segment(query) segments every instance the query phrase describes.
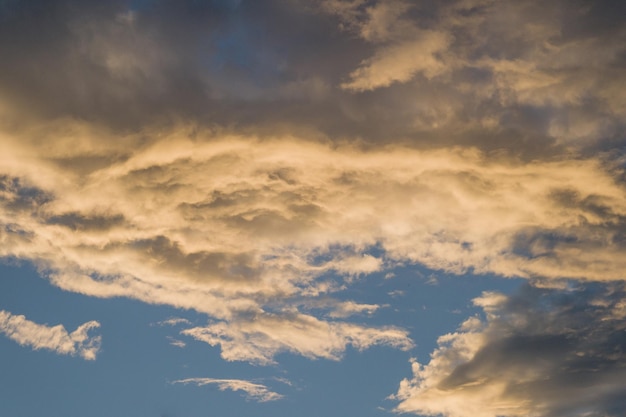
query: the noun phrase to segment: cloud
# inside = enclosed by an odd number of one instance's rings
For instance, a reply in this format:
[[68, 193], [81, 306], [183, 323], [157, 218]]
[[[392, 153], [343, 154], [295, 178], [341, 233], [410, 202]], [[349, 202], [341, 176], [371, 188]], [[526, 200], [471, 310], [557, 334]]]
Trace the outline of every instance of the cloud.
[[[209, 325], [187, 329], [186, 334], [220, 347], [226, 359], [271, 363], [273, 355], [284, 350], [310, 357], [338, 358], [349, 344], [361, 349], [377, 343], [407, 349], [413, 344], [402, 329], [376, 328], [351, 321], [334, 320], [345, 316], [345, 306], [336, 303], [323, 319], [316, 315], [315, 304], [301, 300], [326, 297], [368, 274], [403, 264], [419, 263], [433, 269], [459, 274], [470, 272], [517, 277], [573, 278], [610, 281], [623, 279], [626, 192], [618, 180], [619, 170], [606, 167], [600, 158], [524, 162], [507, 158], [490, 158], [476, 149], [416, 150], [401, 145], [365, 150], [354, 145], [332, 146], [288, 137], [264, 138], [197, 130], [192, 133], [184, 126], [174, 130], [128, 135], [127, 143], [138, 143], [147, 136], [152, 141], [128, 152], [117, 161], [116, 138], [108, 150], [102, 132], [78, 137], [49, 135], [50, 143], [56, 143], [53, 156], [18, 136], [5, 136], [4, 169], [0, 188], [1, 256], [32, 260], [59, 288], [97, 297], [125, 296], [151, 303], [195, 310], [210, 317]], [[80, 164], [56, 163], [62, 155], [88, 160], [97, 152], [109, 163], [85, 176]]]
[[385, 345], [404, 350], [414, 347], [406, 331], [394, 327], [376, 328], [340, 322], [328, 322], [309, 315], [302, 314], [295, 310], [278, 314], [262, 313], [248, 318], [238, 319], [227, 322], [218, 322], [205, 327], [199, 327], [183, 330], [182, 334], [190, 336], [214, 346], [221, 345], [223, 358], [227, 360], [242, 360], [265, 365], [275, 363], [272, 358], [278, 353], [286, 351], [299, 354], [312, 359], [321, 358], [339, 360], [348, 345], [362, 351], [374, 345]]
[[190, 325], [191, 323], [188, 319], [177, 317], [172, 317], [165, 320], [157, 322], [156, 325], [163, 326], [171, 326], [186, 325]]
[[[463, 1], [420, 3], [399, 1], [343, 2], [328, 0], [320, 8], [339, 22], [339, 28], [363, 41], [362, 57], [339, 86], [352, 92], [368, 91], [372, 99], [360, 98], [360, 104], [351, 106], [352, 112], [361, 112], [360, 122], [369, 124], [361, 133], [375, 132], [377, 124], [385, 127], [382, 137], [391, 129], [418, 142], [470, 143], [521, 152], [535, 150], [534, 157], [547, 154], [554, 145], [571, 149], [598, 149], [602, 142], [619, 142], [624, 118], [624, 95], [618, 91], [624, 75], [617, 69], [623, 66], [626, 31], [615, 20], [606, 2], [595, 2], [571, 8], [566, 2], [553, 2], [548, 6], [540, 2], [490, 1]], [[372, 94], [374, 90], [392, 87], [403, 83], [392, 91]]]
[[101, 336], [89, 336], [88, 332], [92, 329], [100, 327], [100, 324], [96, 321], [87, 322], [79, 326], [75, 331], [68, 333], [63, 325], [49, 326], [35, 323], [26, 319], [24, 315], [15, 315], [2, 309], [0, 312], [0, 332], [5, 334], [9, 338], [23, 346], [31, 346], [34, 350], [45, 349], [50, 350], [63, 355], [79, 356], [86, 360], [95, 360], [100, 348]]
[[380, 306], [371, 304], [359, 304], [352, 301], [347, 301], [339, 304], [330, 314], [331, 317], [348, 317], [354, 314], [360, 314], [364, 313], [368, 314], [372, 314], [381, 307]]
[[[419, 146], [474, 146], [538, 159], [567, 149], [596, 151], [621, 142], [626, 101], [622, 92], [625, 36], [619, 5], [600, 1], [573, 7], [568, 2], [464, 1], [435, 2], [365, 1], [271, 2], [263, 6], [246, 1], [231, 9], [214, 2], [184, 1], [178, 4], [157, 0], [148, 7], [129, 8], [127, 2], [59, 1], [12, 2], [2, 15], [0, 60], [5, 63], [0, 71], [2, 117], [12, 128], [34, 126], [42, 120], [83, 120], [117, 132], [137, 131], [149, 126], [168, 126], [180, 120], [191, 121], [204, 127], [235, 126], [255, 132], [281, 131], [311, 138], [363, 140], [372, 145], [401, 142]], [[31, 36], [34, 25], [46, 36]], [[86, 168], [104, 162], [95, 159]]]
[[568, 288], [539, 288], [528, 285], [512, 296], [488, 292], [474, 300], [475, 305], [482, 308], [486, 316], [485, 320], [473, 317], [464, 322], [457, 332], [442, 336], [439, 340], [439, 348], [433, 352], [428, 364], [412, 363], [413, 377], [402, 381], [398, 392], [393, 398], [401, 401], [395, 411], [429, 416], [464, 417], [529, 416], [546, 417], [585, 416], [617, 416], [622, 414], [624, 407], [625, 331], [624, 284], [572, 283]]
[[340, 358], [347, 346], [364, 348], [374, 343], [406, 349], [413, 345], [404, 329], [370, 326], [366, 318], [349, 315], [356, 310], [375, 311], [356, 300], [321, 303], [370, 273], [389, 273], [395, 266], [417, 264], [454, 274], [472, 273], [533, 278], [613, 281], [623, 279], [626, 196], [623, 184], [624, 64], [625, 32], [618, 13], [601, 2], [574, 8], [567, 2], [466, 1], [430, 2], [381, 1], [253, 2], [224, 7], [214, 2], [151, 2], [151, 6], [129, 8], [126, 2], [60, 1], [13, 2], [2, 9], [0, 31], [0, 137], [0, 256], [33, 261], [50, 282], [66, 290], [97, 297], [125, 297], [197, 311], [208, 317], [205, 325], [182, 323], [188, 335], [221, 347], [225, 358], [271, 364], [277, 352], [291, 352], [309, 357]]
[[446, 71], [443, 62], [436, 56], [447, 47], [449, 40], [446, 33], [437, 31], [420, 29], [417, 24], [406, 17], [407, 12], [411, 9], [410, 3], [398, 0], [383, 2], [377, 2], [368, 7], [362, 1], [346, 2], [331, 0], [322, 3], [322, 10], [338, 16], [347, 29], [358, 34], [363, 40], [379, 45], [373, 57], [363, 60], [358, 68], [350, 74], [350, 81], [341, 84], [341, 88], [358, 92], [367, 91], [389, 86], [394, 83], [404, 83], [410, 80], [419, 72], [429, 79]]
[[419, 72], [423, 73], [427, 78], [431, 78], [445, 71], [445, 65], [434, 56], [438, 52], [444, 49], [447, 44], [447, 38], [439, 32], [423, 32], [416, 40], [403, 42], [380, 50], [372, 57], [362, 62], [360, 67], [350, 74], [351, 81], [340, 84], [343, 89], [355, 91], [366, 91], [388, 86], [397, 82], [406, 82], [410, 80]]
[[274, 401], [283, 398], [281, 394], [271, 391], [265, 385], [259, 384], [244, 380], [234, 379], [195, 378], [189, 378], [187, 379], [177, 380], [172, 382], [172, 384], [194, 384], [198, 386], [212, 385], [216, 385], [220, 391], [224, 391], [228, 390], [235, 391], [243, 391], [247, 399], [262, 402]]
[[[123, 297], [199, 312], [206, 322], [172, 318], [158, 324], [176, 326], [167, 342], [181, 348], [196, 341], [218, 347], [224, 360], [273, 365], [281, 353], [339, 361], [348, 349], [364, 350], [376, 344], [409, 352], [415, 346], [406, 329], [370, 322], [381, 306], [342, 298], [339, 293], [371, 274], [393, 278], [393, 268], [419, 264], [438, 272], [527, 278], [531, 284], [512, 296], [488, 292], [473, 302], [486, 316], [469, 317], [456, 332], [442, 336], [428, 363], [412, 362], [413, 375], [402, 382], [396, 396], [398, 412], [455, 417], [514, 417], [617, 416], [624, 408], [624, 271], [626, 267], [626, 196], [623, 149], [626, 114], [624, 9], [615, 2], [453, 0], [444, 2], [375, 1], [243, 2], [152, 1], [149, 8], [115, 1], [39, 1], [3, 3], [0, 14], [0, 257], [32, 261], [42, 276], [60, 288], [94, 297]], [[101, 337], [87, 335], [98, 323], [89, 321], [70, 334], [62, 326], [46, 327], [0, 311], [1, 332], [22, 345], [95, 360]], [[188, 378], [173, 383], [217, 386], [221, 390], [240, 391], [256, 402], [282, 398], [263, 385], [243, 380]], [[405, 292], [391, 291], [391, 301]]]
[[[170, 194], [157, 183], [175, 174], [179, 160], [161, 161], [175, 143], [168, 140], [158, 143], [122, 162], [98, 171], [89, 179], [79, 174], [74, 178], [87, 187], [75, 188], [79, 183], [67, 183], [74, 175], [63, 166], [49, 165], [45, 177], [32, 177], [38, 186], [23, 185], [24, 179], [3, 177], [3, 224], [11, 225], [1, 234], [10, 249], [1, 254], [31, 260], [38, 264], [54, 284], [64, 289], [98, 297], [126, 296], [149, 302], [196, 310], [231, 326], [230, 333], [212, 332], [217, 327], [209, 326], [193, 333], [198, 339], [221, 345], [224, 358], [269, 363], [276, 352], [285, 351], [316, 357], [338, 358], [347, 345], [364, 348], [373, 344], [385, 344], [406, 349], [412, 345], [405, 331], [343, 323], [326, 323], [305, 312], [291, 312], [299, 297], [312, 297], [334, 290], [323, 276], [339, 272], [351, 280], [362, 274], [378, 271], [382, 260], [347, 248], [334, 254], [323, 230], [313, 247], [306, 243], [315, 231], [314, 216], [324, 212], [301, 195], [300, 185], [291, 182], [290, 177], [299, 177], [293, 167], [272, 163], [262, 178], [278, 186], [277, 193], [245, 183], [269, 167], [259, 165], [247, 174], [230, 172], [223, 178], [218, 160], [236, 169], [239, 151], [244, 158], [251, 142], [224, 141], [215, 148], [208, 141], [195, 150], [206, 154], [187, 168], [197, 165], [197, 171], [184, 169], [184, 183], [199, 175], [216, 176], [199, 189], [175, 186], [184, 194]], [[279, 144], [277, 150], [288, 158], [297, 147]], [[297, 329], [301, 323], [311, 323], [311, 334]], [[163, 227], [159, 232], [150, 225], [158, 216]], [[248, 245], [241, 245], [241, 233], [251, 233]], [[273, 326], [280, 322], [280, 330], [257, 328], [262, 323]], [[255, 335], [243, 338], [252, 319]], [[284, 252], [281, 244], [297, 243], [292, 250]], [[334, 329], [341, 331], [337, 339], [327, 339]], [[42, 217], [33, 223], [32, 213], [41, 211]], [[51, 211], [45, 214], [44, 202], [49, 202]], [[93, 201], [92, 191], [100, 195]], [[217, 185], [224, 180], [225, 189]], [[54, 190], [42, 191], [50, 185]], [[55, 151], [64, 152], [61, 145]]]
[[176, 346], [177, 347], [182, 348], [186, 347], [186, 343], [184, 341], [178, 340], [170, 336], [167, 337], [167, 338], [172, 346]]

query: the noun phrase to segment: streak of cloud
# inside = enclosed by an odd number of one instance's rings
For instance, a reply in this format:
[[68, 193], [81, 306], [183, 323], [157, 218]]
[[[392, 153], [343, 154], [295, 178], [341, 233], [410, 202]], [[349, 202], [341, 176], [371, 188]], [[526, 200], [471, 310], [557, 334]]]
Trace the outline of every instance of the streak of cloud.
[[190, 325], [191, 323], [190, 321], [184, 318], [174, 317], [172, 317], [165, 320], [155, 323], [155, 325], [162, 326], [173, 326], [186, 325]]
[[203, 378], [189, 378], [187, 379], [177, 380], [172, 382], [172, 384], [194, 384], [198, 386], [212, 385], [216, 385], [220, 391], [224, 391], [228, 390], [233, 391], [242, 391], [245, 395], [247, 399], [262, 402], [276, 401], [283, 398], [282, 395], [268, 389], [267, 386], [249, 381], [237, 379], [225, 379]]

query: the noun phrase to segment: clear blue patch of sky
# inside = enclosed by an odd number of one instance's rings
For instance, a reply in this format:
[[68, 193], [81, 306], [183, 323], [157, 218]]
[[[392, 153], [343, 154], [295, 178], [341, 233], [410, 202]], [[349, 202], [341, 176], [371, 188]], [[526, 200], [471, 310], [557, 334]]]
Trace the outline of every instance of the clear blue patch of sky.
[[495, 291], [510, 294], [526, 280], [496, 277], [492, 275], [476, 275], [472, 274], [456, 275], [429, 269], [419, 265], [411, 265], [393, 269], [391, 277], [384, 277], [390, 272], [378, 273], [356, 279], [338, 296], [364, 304], [376, 304], [382, 307], [370, 318], [364, 318], [368, 324], [385, 325], [394, 325], [409, 330], [412, 338], [417, 343], [413, 353], [421, 363], [425, 361], [436, 346], [436, 341], [439, 336], [455, 330], [466, 319], [482, 312], [480, 308], [474, 306], [472, 300], [486, 291]]

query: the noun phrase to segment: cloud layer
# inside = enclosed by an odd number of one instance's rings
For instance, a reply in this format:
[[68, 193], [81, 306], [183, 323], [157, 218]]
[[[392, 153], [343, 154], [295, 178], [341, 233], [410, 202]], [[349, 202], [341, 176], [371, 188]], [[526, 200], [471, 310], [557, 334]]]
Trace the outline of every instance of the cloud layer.
[[27, 319], [22, 315], [15, 315], [4, 310], [0, 310], [0, 333], [4, 333], [8, 337], [21, 345], [31, 347], [35, 350], [44, 349], [50, 350], [62, 355], [69, 355], [73, 356], [78, 355], [86, 360], [95, 360], [100, 348], [101, 336], [89, 336], [88, 332], [101, 326], [97, 321], [89, 321], [79, 326], [75, 331], [68, 333], [63, 325], [49, 326], [35, 323]]

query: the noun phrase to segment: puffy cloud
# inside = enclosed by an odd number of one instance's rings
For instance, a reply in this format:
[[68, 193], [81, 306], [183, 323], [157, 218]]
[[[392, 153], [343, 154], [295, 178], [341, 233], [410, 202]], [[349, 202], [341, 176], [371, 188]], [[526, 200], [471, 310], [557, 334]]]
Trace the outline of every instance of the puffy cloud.
[[439, 347], [426, 365], [413, 361], [413, 377], [402, 381], [395, 399], [400, 400], [397, 411], [431, 416], [438, 415], [449, 417], [514, 417], [617, 416], [623, 414], [625, 390], [623, 384], [625, 364], [626, 334], [624, 299], [624, 284], [591, 284], [572, 284], [565, 288], [539, 288], [528, 285], [511, 297], [496, 293], [487, 293], [473, 302], [485, 312], [486, 320], [473, 317], [464, 322], [458, 332], [445, 335], [439, 339]]
[[234, 379], [195, 378], [189, 378], [185, 379], [173, 381], [172, 384], [194, 384], [198, 386], [215, 385], [222, 391], [230, 390], [233, 391], [243, 391], [245, 394], [247, 399], [263, 402], [274, 401], [283, 398], [281, 394], [271, 391], [265, 385], [259, 384], [244, 380]]
[[5, 334], [7, 337], [24, 346], [29, 346], [36, 350], [43, 349], [50, 350], [63, 355], [78, 355], [86, 360], [95, 360], [100, 347], [101, 336], [89, 336], [89, 331], [101, 325], [96, 321], [89, 321], [79, 326], [75, 331], [68, 333], [63, 325], [49, 326], [35, 323], [27, 319], [22, 315], [15, 315], [2, 309], [0, 312], [0, 332]]

